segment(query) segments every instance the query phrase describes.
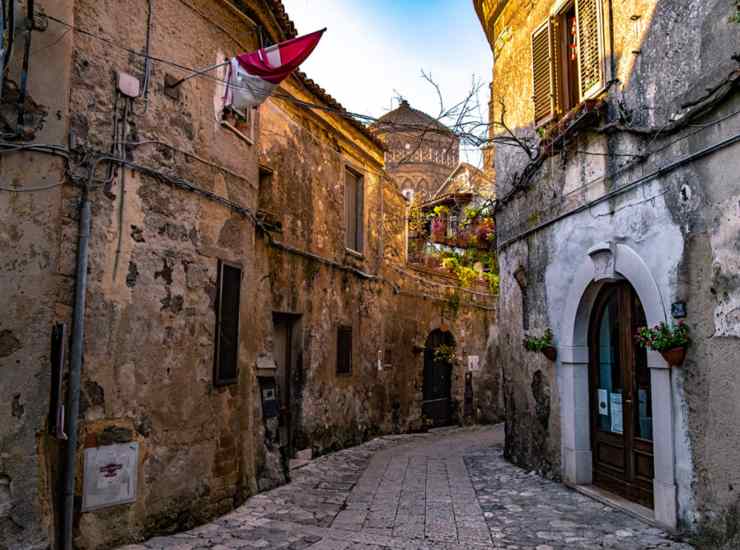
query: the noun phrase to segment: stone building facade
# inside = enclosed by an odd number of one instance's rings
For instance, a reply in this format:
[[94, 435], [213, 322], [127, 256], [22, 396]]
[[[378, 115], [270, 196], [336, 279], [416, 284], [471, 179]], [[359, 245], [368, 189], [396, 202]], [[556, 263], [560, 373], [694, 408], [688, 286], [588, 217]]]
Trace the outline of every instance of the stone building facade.
[[385, 157], [387, 170], [397, 181], [406, 198], [423, 202], [432, 198], [458, 165], [460, 140], [452, 131], [430, 115], [411, 107], [407, 100], [402, 100], [398, 108], [387, 113], [371, 126], [372, 131], [383, 141], [386, 147]]
[[[230, 55], [298, 34], [279, 0], [184, 2], [37, 0], [26, 20], [27, 3], [19, 2], [15, 46], [3, 88], [0, 169], [0, 310], [0, 390], [6, 397], [0, 406], [0, 549], [46, 548], [71, 534], [78, 548], [103, 548], [198, 524], [235, 507], [250, 495], [284, 481], [295, 451], [326, 452], [383, 433], [424, 428], [425, 374], [441, 376], [446, 384], [446, 422], [497, 419], [497, 379], [490, 335], [495, 318], [493, 296], [482, 290], [459, 288], [453, 280], [406, 266], [406, 201], [384, 169], [384, 148], [372, 133], [346, 116], [342, 107], [306, 75], [296, 73], [269, 102], [250, 114], [224, 111], [224, 71], [176, 83], [196, 68], [214, 65]], [[445, 365], [435, 364], [433, 351], [440, 341], [456, 343]], [[320, 110], [299, 109], [295, 100], [322, 105]]]
[[[740, 235], [740, 152], [738, 18], [736, 3], [723, 0], [676, 2], [667, 1], [543, 0], [525, 3], [502, 0], [475, 0], [475, 4], [495, 57], [490, 120], [503, 120], [524, 147], [500, 146], [510, 135], [502, 125], [492, 126], [492, 159], [497, 175], [498, 199], [496, 215], [501, 282], [499, 353], [503, 370], [506, 417], [506, 454], [512, 461], [587, 491], [615, 493], [642, 504], [637, 510], [663, 525], [722, 536], [736, 526], [740, 477], [734, 450], [740, 443], [736, 357], [740, 350], [740, 286], [737, 279]], [[658, 352], [643, 350], [633, 342], [637, 326], [681, 320], [689, 326], [692, 340], [684, 366], [671, 368]], [[551, 328], [558, 356], [555, 363], [522, 347], [524, 336], [541, 336]]]

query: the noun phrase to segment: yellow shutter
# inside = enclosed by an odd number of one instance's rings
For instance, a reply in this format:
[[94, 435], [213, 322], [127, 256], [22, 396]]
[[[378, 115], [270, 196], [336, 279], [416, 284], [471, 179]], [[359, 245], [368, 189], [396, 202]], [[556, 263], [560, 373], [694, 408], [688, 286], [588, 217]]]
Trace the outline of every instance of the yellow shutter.
[[553, 114], [558, 117], [563, 114], [564, 95], [564, 82], [565, 76], [563, 73], [563, 65], [562, 61], [564, 55], [561, 40], [562, 31], [560, 18], [552, 17], [550, 21], [551, 55], [552, 59], [551, 63], [552, 79], [553, 107]]
[[605, 57], [603, 5], [602, 0], [576, 0], [576, 13], [578, 30], [579, 76], [580, 97], [582, 101], [593, 97], [602, 91], [605, 86]]
[[533, 84], [533, 96], [535, 125], [540, 125], [550, 120], [554, 114], [555, 85], [553, 72], [552, 29], [549, 19], [535, 30], [532, 36], [532, 62]]

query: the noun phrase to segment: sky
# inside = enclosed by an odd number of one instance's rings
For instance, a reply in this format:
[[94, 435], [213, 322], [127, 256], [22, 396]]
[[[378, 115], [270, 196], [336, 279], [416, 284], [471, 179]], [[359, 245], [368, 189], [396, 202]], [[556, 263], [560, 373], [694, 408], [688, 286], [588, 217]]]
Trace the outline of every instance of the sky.
[[[492, 55], [471, 0], [283, 0], [286, 9], [301, 35], [327, 26], [327, 31], [318, 47], [301, 68], [350, 111], [378, 117], [397, 106], [396, 96], [401, 95], [414, 107], [437, 117], [440, 110], [438, 97], [435, 88], [421, 78], [421, 70], [429, 73], [440, 86], [447, 103], [452, 104], [462, 101], [471, 89], [473, 78], [486, 84], [491, 80]], [[464, 147], [462, 159], [479, 165], [480, 155], [475, 152], [467, 154]], [[484, 86], [480, 98], [484, 111], [488, 101], [488, 87]]]

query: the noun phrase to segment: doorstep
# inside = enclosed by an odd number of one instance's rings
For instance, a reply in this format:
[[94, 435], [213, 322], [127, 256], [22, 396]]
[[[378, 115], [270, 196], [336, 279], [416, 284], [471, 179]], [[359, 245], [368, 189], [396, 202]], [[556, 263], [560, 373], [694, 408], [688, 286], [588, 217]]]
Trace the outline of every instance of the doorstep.
[[599, 502], [624, 512], [668, 533], [675, 534], [674, 530], [657, 522], [655, 519], [653, 510], [634, 502], [628, 500], [620, 496], [593, 485], [579, 485], [565, 484], [570, 488]]

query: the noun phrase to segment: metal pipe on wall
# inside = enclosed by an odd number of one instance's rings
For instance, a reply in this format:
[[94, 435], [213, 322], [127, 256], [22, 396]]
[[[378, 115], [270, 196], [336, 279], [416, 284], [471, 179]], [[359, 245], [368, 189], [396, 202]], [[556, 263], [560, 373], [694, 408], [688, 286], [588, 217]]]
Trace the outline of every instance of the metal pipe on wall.
[[4, 24], [2, 28], [4, 34], [5, 28], [8, 30], [8, 46], [2, 53], [2, 59], [0, 59], [0, 101], [2, 98], [2, 90], [4, 83], [4, 79], [5, 71], [12, 55], [15, 36], [15, 29], [16, 21], [15, 12], [16, 14], [15, 5], [16, 0], [9, 0], [7, 16], [5, 13], [5, 0], [0, 0], [3, 4], [3, 14]]
[[26, 33], [20, 83], [20, 90], [17, 103], [18, 112], [17, 121], [16, 134], [21, 135], [23, 130], [25, 115], [25, 104], [27, 93], [29, 65], [30, 65], [30, 54], [32, 35], [34, 28], [34, 0], [27, 0], [27, 19], [25, 23]]
[[[91, 226], [91, 209], [88, 193], [89, 186], [83, 189], [82, 202], [80, 208], [80, 230], [76, 271], [76, 280], [71, 351], [71, 360], [69, 376], [67, 414], [67, 441], [64, 477], [63, 517], [62, 526], [62, 550], [72, 550], [75, 484], [78, 437], [78, 421], [85, 324], [85, 312], [89, 245]], [[97, 161], [92, 164], [90, 180], [93, 180]]]

